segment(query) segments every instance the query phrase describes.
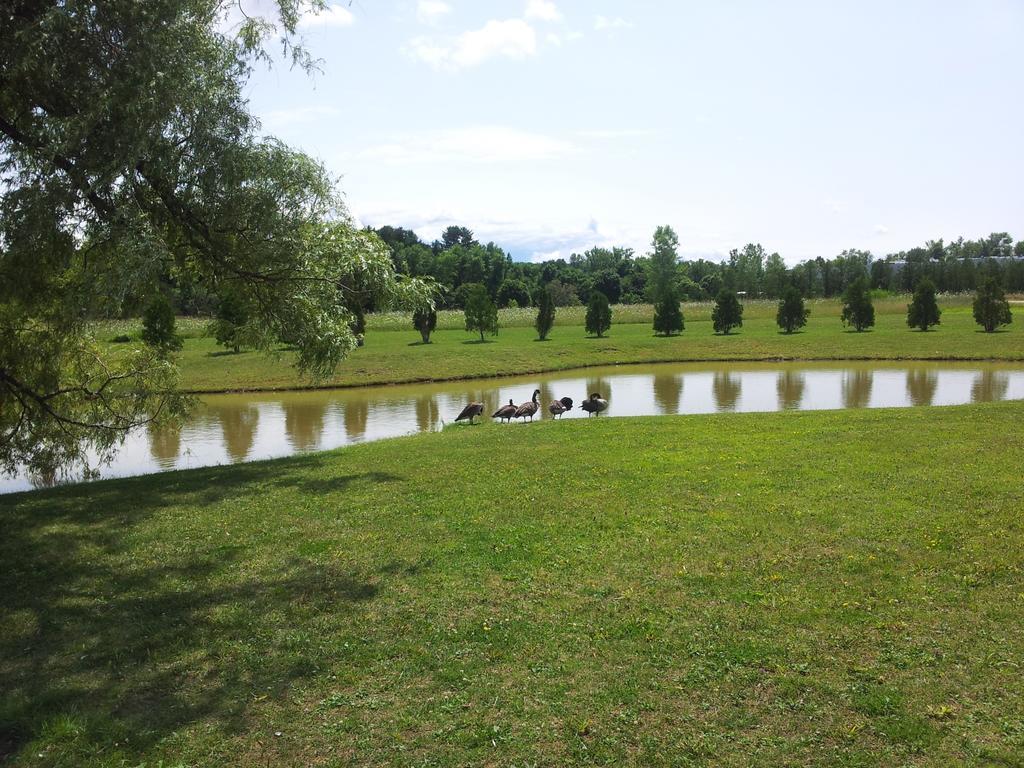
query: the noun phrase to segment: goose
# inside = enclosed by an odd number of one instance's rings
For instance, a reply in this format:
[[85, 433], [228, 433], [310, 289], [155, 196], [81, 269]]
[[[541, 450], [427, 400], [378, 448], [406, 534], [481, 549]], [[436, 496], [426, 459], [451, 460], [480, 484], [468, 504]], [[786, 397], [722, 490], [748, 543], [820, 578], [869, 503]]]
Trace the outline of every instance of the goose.
[[517, 410], [517, 407], [511, 398], [508, 404], [500, 407], [492, 414], [492, 418], [498, 418], [502, 421], [508, 420], [510, 422], [515, 415]]
[[549, 405], [548, 408], [553, 417], [560, 417], [565, 412], [572, 409], [573, 405], [573, 400], [568, 397], [564, 397], [557, 400], [553, 400]]
[[579, 407], [588, 412], [588, 414], [599, 415], [599, 413], [607, 409], [608, 405], [608, 401], [602, 398], [599, 393], [592, 393], [588, 399], [583, 400]]
[[479, 402], [470, 402], [455, 419], [456, 422], [468, 418], [471, 424], [473, 423], [473, 418], [481, 414], [484, 409], [484, 404]]
[[532, 423], [532, 419], [539, 407], [538, 398], [540, 391], [539, 389], [534, 391], [531, 401], [524, 403], [517, 408], [513, 417], [518, 418], [524, 418], [528, 416]]

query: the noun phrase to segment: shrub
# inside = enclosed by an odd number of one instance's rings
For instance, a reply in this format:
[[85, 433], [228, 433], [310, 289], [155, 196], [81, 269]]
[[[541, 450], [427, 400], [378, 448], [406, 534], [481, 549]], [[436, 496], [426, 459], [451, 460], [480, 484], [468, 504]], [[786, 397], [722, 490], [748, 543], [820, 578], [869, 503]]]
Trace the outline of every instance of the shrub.
[[424, 344], [430, 344], [430, 336], [437, 324], [437, 314], [435, 309], [431, 308], [427, 309], [416, 310], [413, 314], [412, 321], [413, 326], [420, 334]]
[[989, 277], [984, 279], [977, 289], [973, 304], [973, 316], [976, 322], [982, 326], [986, 332], [991, 333], [999, 326], [1012, 323], [1012, 315], [1002, 287], [995, 278]]
[[486, 331], [492, 335], [498, 335], [498, 323], [497, 308], [491, 300], [486, 287], [480, 284], [473, 284], [466, 289], [465, 320], [465, 327], [467, 331], [478, 331], [482, 342]]
[[783, 329], [785, 333], [790, 334], [795, 330], [806, 325], [810, 312], [805, 306], [804, 300], [799, 290], [793, 286], [789, 286], [784, 291], [779, 303], [776, 319], [778, 326]]
[[875, 314], [868, 282], [865, 277], [860, 277], [852, 282], [847, 288], [843, 295], [843, 305], [841, 317], [843, 325], [852, 325], [858, 333], [874, 325], [875, 321]]
[[599, 338], [611, 328], [611, 311], [607, 297], [599, 291], [591, 291], [585, 318], [585, 329], [587, 333], [595, 335]]
[[667, 336], [682, 331], [684, 327], [684, 320], [680, 305], [679, 299], [674, 289], [669, 288], [665, 290], [654, 308], [654, 316], [653, 327], [655, 332]]
[[717, 295], [715, 305], [712, 310], [712, 319], [715, 332], [728, 335], [734, 327], [742, 327], [742, 320], [743, 308], [735, 292], [723, 288]]
[[182, 340], [175, 334], [175, 317], [173, 309], [167, 297], [162, 293], [157, 293], [149, 302], [144, 310], [142, 320], [143, 324], [142, 339], [147, 345], [164, 352], [174, 351], [182, 349]]
[[538, 311], [535, 326], [540, 340], [545, 340], [554, 324], [556, 310], [553, 298], [550, 289], [545, 287], [540, 290], [538, 297]]
[[907, 326], [918, 328], [922, 331], [927, 331], [929, 327], [940, 323], [941, 311], [937, 305], [935, 285], [928, 278], [921, 279], [915, 288], [911, 304], [907, 308]]
[[209, 330], [214, 336], [218, 344], [230, 348], [237, 353], [244, 344], [244, 327], [249, 318], [249, 308], [240, 295], [233, 291], [227, 291], [219, 297], [214, 319], [211, 323]]

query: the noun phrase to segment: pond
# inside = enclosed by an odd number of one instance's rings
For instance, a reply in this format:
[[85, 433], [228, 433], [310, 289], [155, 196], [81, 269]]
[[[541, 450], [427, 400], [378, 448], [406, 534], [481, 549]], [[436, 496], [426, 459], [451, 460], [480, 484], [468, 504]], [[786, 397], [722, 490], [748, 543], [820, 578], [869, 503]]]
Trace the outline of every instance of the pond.
[[[536, 418], [551, 418], [545, 406], [554, 399], [569, 396], [577, 405], [561, 418], [587, 418], [577, 404], [593, 391], [609, 400], [609, 408], [601, 417], [921, 406], [1024, 399], [1024, 365], [1001, 363], [898, 362], [842, 362], [810, 363], [680, 363], [601, 367], [524, 377], [351, 389], [202, 396], [200, 405], [179, 429], [143, 430], [130, 436], [112, 464], [101, 469], [101, 477], [115, 477], [284, 456], [436, 429], [452, 421], [468, 401], [483, 401], [486, 415], [511, 399], [518, 404], [529, 400], [534, 389], [540, 389], [541, 409]], [[24, 475], [0, 476], [0, 493], [39, 487], [44, 483]], [[504, 428], [530, 428], [519, 423]]]

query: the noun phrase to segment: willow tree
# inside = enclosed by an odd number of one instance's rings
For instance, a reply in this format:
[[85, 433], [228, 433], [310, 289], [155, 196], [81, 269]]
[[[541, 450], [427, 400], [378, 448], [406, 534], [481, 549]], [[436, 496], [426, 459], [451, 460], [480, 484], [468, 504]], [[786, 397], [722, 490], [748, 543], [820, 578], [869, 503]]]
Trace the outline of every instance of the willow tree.
[[431, 302], [428, 284], [396, 278], [386, 247], [354, 226], [326, 169], [307, 156], [261, 134], [258, 123], [248, 112], [243, 91], [255, 60], [270, 58], [265, 45], [279, 42], [294, 66], [313, 66], [294, 36], [302, 14], [323, 10], [323, 3], [279, 0], [273, 17], [246, 18], [228, 32], [223, 19], [236, 3], [225, 0], [39, 0], [8, 5], [0, 15], [0, 440], [0, 468], [47, 473], [87, 467], [87, 454], [107, 458], [131, 428], [181, 414], [185, 400], [176, 393], [176, 368], [163, 349], [146, 345], [112, 354], [90, 334], [91, 319], [117, 314], [139, 298], [155, 295], [161, 275], [202, 283], [215, 293], [235, 293], [253, 308], [244, 336], [256, 349], [269, 350], [283, 335], [295, 341], [298, 367], [313, 378], [328, 375], [356, 344], [348, 287], [357, 281], [374, 292], [378, 305], [422, 306]]

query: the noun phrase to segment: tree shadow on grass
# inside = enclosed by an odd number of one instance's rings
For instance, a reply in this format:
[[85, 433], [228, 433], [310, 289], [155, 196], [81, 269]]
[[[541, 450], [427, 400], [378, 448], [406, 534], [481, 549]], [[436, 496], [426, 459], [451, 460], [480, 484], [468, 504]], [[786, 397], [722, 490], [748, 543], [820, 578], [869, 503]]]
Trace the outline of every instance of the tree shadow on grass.
[[229, 349], [227, 350], [212, 351], [207, 353], [207, 356], [212, 357], [216, 357], [233, 356], [245, 354], [246, 350], [242, 350], [236, 351]]
[[159, 741], [201, 720], [229, 734], [251, 728], [250, 709], [258, 697], [283, 698], [292, 684], [311, 677], [332, 661], [327, 647], [304, 629], [341, 627], [384, 589], [389, 574], [357, 569], [269, 547], [259, 548], [262, 567], [253, 568], [254, 535], [231, 536], [231, 524], [198, 526], [175, 511], [155, 522], [181, 534], [162, 537], [141, 525], [174, 504], [197, 510], [207, 503], [227, 502], [243, 510], [264, 492], [268, 481], [314, 493], [339, 492], [359, 485], [402, 481], [396, 474], [373, 472], [309, 481], [309, 458], [275, 464], [272, 477], [261, 463], [78, 486], [8, 497], [2, 510], [4, 534], [0, 539], [0, 689], [5, 693], [0, 712], [0, 762], [19, 753], [47, 722], [65, 716], [87, 724], [75, 741], [84, 754], [109, 749], [113, 734], [139, 756]]
[[429, 341], [425, 342], [421, 341], [410, 342], [406, 345], [411, 347], [431, 345], [433, 343]]
[[495, 340], [489, 339], [473, 339], [460, 342], [465, 345], [476, 345], [496, 343]]

